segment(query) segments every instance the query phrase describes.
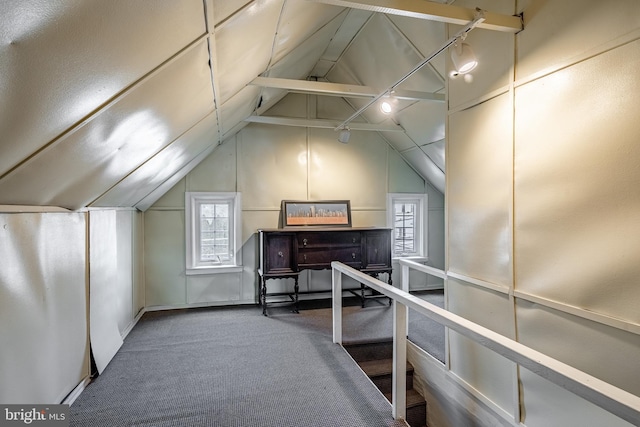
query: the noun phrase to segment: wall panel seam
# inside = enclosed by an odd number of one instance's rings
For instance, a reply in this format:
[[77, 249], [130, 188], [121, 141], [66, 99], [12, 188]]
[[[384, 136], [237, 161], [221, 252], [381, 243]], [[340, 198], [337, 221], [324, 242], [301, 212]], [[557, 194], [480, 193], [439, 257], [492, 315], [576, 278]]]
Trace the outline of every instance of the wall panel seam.
[[593, 48], [587, 50], [577, 55], [553, 65], [553, 66], [539, 71], [515, 81], [515, 88], [520, 87], [575, 65], [588, 60], [625, 45], [631, 43], [640, 39], [640, 30], [635, 30]]
[[496, 415], [515, 426], [519, 426], [520, 424], [515, 422], [511, 413], [510, 413], [481, 392], [451, 370], [448, 370], [446, 375], [462, 388], [481, 402], [493, 410]]
[[513, 85], [511, 83], [491, 91], [484, 94], [476, 98], [454, 107], [449, 109], [447, 113], [449, 115], [472, 108], [483, 103], [491, 100], [505, 94], [509, 93]]
[[546, 298], [537, 296], [521, 291], [515, 290], [514, 297], [565, 313], [569, 314], [598, 323], [635, 334], [640, 336], [640, 324], [617, 318], [578, 307], [568, 304], [551, 300]]
[[172, 64], [181, 58], [187, 53], [195, 49], [207, 38], [207, 34], [202, 34], [168, 59], [126, 87], [74, 124], [67, 128], [51, 140], [24, 159], [20, 161], [4, 173], [0, 175], [0, 180], [13, 175], [18, 169], [22, 169], [26, 165], [30, 164], [38, 157], [54, 148], [98, 116], [123, 99], [128, 95]]
[[448, 278], [458, 279], [462, 281], [466, 284], [475, 286], [507, 295], [512, 295], [517, 298], [541, 305], [545, 307], [569, 314], [632, 333], [640, 336], [640, 324], [626, 320], [606, 315], [568, 304], [551, 300], [521, 291], [515, 290], [511, 291], [508, 287], [476, 279], [456, 273], [446, 272]]
[[511, 294], [509, 286], [496, 284], [467, 276], [449, 271], [446, 274], [448, 278], [452, 278], [464, 281], [468, 284], [477, 286], [478, 287], [490, 290], [507, 295]]
[[548, 68], [535, 73], [531, 75], [517, 80], [507, 85], [498, 88], [484, 94], [476, 98], [454, 107], [449, 106], [447, 114], [452, 114], [469, 109], [509, 92], [514, 88], [518, 88], [575, 65], [612, 50], [633, 42], [640, 39], [640, 29], [627, 34], [602, 45], [597, 48], [591, 49], [567, 60], [558, 63], [552, 68]]

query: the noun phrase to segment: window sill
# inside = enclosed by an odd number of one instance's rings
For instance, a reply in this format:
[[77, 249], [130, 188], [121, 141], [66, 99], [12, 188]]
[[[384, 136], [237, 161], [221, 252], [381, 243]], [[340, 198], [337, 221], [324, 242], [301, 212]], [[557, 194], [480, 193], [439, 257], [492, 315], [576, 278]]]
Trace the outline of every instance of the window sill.
[[186, 276], [197, 275], [208, 275], [212, 274], [233, 273], [238, 273], [243, 271], [243, 266], [207, 266], [209, 267], [187, 268], [186, 271]]

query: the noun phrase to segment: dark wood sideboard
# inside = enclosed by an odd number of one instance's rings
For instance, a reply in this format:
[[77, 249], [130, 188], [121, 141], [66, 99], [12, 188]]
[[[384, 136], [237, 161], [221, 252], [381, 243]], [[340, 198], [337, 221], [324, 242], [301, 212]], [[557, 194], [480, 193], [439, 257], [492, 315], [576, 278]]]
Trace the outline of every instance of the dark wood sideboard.
[[[331, 269], [331, 261], [339, 261], [363, 272], [377, 277], [381, 273], [388, 273], [388, 281], [391, 285], [391, 228], [361, 228], [343, 227], [337, 228], [314, 227], [297, 229], [259, 229], [259, 264], [258, 273], [260, 282], [258, 288], [259, 302], [262, 306], [263, 314], [267, 314], [267, 296], [289, 296], [297, 312], [299, 291], [298, 278], [300, 271], [310, 269], [316, 270]], [[295, 280], [293, 293], [267, 293], [267, 279], [290, 279]], [[361, 285], [359, 289], [345, 289], [360, 297], [363, 307], [367, 296], [365, 292], [365, 286]]]

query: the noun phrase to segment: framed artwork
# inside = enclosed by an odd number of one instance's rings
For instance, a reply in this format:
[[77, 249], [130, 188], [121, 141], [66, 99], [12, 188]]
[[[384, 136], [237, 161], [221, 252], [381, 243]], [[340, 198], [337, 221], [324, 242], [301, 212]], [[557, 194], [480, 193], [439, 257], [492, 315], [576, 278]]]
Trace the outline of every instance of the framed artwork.
[[340, 226], [351, 227], [351, 212], [349, 200], [313, 201], [293, 201], [283, 200], [281, 208], [284, 227], [293, 226]]

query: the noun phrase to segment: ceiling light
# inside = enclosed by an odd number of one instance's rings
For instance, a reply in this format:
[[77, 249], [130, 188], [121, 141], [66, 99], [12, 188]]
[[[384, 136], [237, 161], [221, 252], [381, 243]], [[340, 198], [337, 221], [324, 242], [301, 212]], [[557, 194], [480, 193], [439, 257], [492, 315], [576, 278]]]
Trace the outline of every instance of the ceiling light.
[[391, 113], [392, 112], [392, 108], [391, 104], [387, 101], [384, 101], [380, 104], [380, 108], [383, 113], [387, 115]]
[[451, 58], [453, 62], [456, 74], [465, 74], [471, 71], [476, 67], [478, 63], [476, 58], [470, 46], [466, 43], [456, 43], [451, 53]]
[[485, 21], [485, 13], [480, 9], [476, 8], [476, 12], [473, 20], [466, 25], [452, 37], [425, 58], [410, 71], [386, 89], [366, 103], [345, 120], [334, 128], [335, 131], [344, 130], [347, 125], [372, 105], [382, 98], [389, 95], [397, 87], [407, 80], [438, 55], [454, 44], [464, 39], [469, 32], [480, 24]]
[[338, 137], [338, 141], [344, 144], [348, 143], [348, 142], [350, 138], [350, 129], [347, 127], [341, 130]]

